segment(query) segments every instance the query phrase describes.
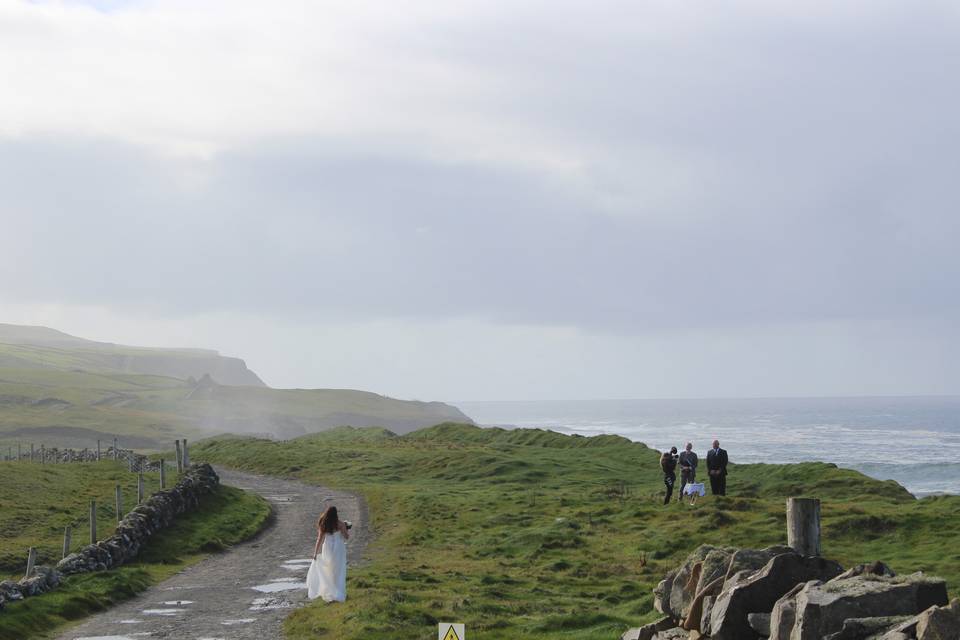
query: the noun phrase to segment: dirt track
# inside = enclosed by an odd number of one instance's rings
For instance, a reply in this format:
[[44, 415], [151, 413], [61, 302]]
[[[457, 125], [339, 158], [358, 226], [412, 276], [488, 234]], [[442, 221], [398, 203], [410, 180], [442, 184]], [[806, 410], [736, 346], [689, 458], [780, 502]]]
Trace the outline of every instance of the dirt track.
[[359, 561], [369, 536], [366, 508], [361, 499], [355, 495], [290, 481], [217, 469], [223, 483], [261, 494], [273, 504], [276, 512], [276, 522], [258, 537], [188, 568], [131, 600], [89, 619], [59, 636], [59, 640], [136, 640], [142, 638], [173, 638], [187, 640], [271, 640], [281, 638], [281, 624], [284, 617], [306, 601], [305, 578], [316, 535], [315, 521], [327, 503], [336, 504], [342, 517], [354, 523], [348, 547], [348, 563], [352, 566]]

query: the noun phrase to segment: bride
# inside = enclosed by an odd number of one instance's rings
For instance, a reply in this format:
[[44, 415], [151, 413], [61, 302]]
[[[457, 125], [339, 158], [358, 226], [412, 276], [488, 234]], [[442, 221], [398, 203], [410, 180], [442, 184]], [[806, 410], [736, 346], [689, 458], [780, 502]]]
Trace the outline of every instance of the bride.
[[346, 551], [345, 540], [349, 539], [347, 522], [339, 520], [336, 506], [329, 506], [317, 521], [318, 535], [315, 547], [313, 561], [309, 569], [307, 577], [308, 596], [311, 600], [320, 597], [327, 602], [343, 602], [346, 598], [345, 586], [346, 576]]

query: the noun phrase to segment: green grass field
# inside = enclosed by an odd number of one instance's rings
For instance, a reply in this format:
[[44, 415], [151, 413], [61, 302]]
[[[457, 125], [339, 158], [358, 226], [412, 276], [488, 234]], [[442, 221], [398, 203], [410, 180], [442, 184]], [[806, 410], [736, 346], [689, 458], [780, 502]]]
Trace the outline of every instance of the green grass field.
[[507, 431], [446, 424], [399, 437], [383, 430], [346, 428], [285, 442], [230, 437], [196, 443], [194, 458], [361, 492], [369, 502], [376, 537], [368, 552], [369, 562], [349, 573], [347, 603], [340, 605], [315, 604], [293, 612], [284, 626], [289, 638], [383, 639], [435, 637], [437, 621], [465, 622], [472, 639], [614, 638], [626, 628], [654, 619], [651, 590], [664, 574], [700, 543], [761, 547], [785, 542], [785, 496], [813, 495], [823, 499], [824, 553], [846, 565], [882, 558], [900, 572], [923, 570], [946, 578], [954, 594], [960, 582], [960, 497], [914, 499], [898, 485], [820, 463], [789, 465], [742, 465], [732, 468], [728, 498], [706, 498], [696, 505], [660, 504], [662, 485], [655, 451], [615, 436], [585, 438], [535, 430]]
[[[0, 462], [0, 574], [15, 574], [23, 571], [29, 546], [37, 547], [40, 564], [53, 564], [61, 558], [64, 527], [71, 524], [73, 532], [73, 551], [89, 542], [89, 503], [96, 499], [98, 530], [101, 539], [106, 537], [116, 526], [115, 485], [121, 484], [125, 514], [137, 505], [137, 474], [128, 472], [124, 464], [111, 461], [97, 463], [81, 464], [44, 464], [21, 462]], [[144, 492], [148, 495], [159, 489], [159, 473], [146, 473]], [[167, 476], [168, 487], [176, 483], [177, 477], [175, 470]]]
[[[252, 536], [264, 526], [270, 516], [270, 506], [261, 497], [222, 485], [215, 493], [204, 498], [199, 509], [179, 517], [171, 527], [157, 534], [144, 549], [136, 562], [111, 571], [73, 576], [58, 590], [19, 602], [9, 603], [0, 613], [0, 640], [18, 640], [41, 637], [63, 625], [130, 597], [198, 560], [206, 553], [218, 551]], [[115, 483], [120, 482], [124, 488], [126, 511], [136, 504], [136, 475], [126, 471], [122, 465], [105, 461], [97, 464], [44, 465], [23, 463], [0, 463], [0, 573], [16, 579], [22, 577], [28, 546], [37, 546], [41, 564], [52, 564], [60, 559], [63, 528], [68, 523], [74, 524], [74, 550], [89, 542], [87, 524], [89, 499], [98, 500], [98, 527], [100, 540], [111, 535], [116, 523], [113, 501]], [[158, 474], [146, 474], [150, 491], [159, 488]], [[168, 482], [175, 482], [175, 474], [170, 474]]]

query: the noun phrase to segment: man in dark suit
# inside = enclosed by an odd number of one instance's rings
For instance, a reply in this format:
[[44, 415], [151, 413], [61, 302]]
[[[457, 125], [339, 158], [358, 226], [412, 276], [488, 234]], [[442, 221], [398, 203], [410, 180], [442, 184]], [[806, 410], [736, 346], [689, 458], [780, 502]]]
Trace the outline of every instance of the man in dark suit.
[[712, 495], [725, 495], [728, 459], [728, 455], [725, 450], [720, 448], [718, 440], [714, 440], [712, 449], [707, 452], [706, 463], [712, 491]]

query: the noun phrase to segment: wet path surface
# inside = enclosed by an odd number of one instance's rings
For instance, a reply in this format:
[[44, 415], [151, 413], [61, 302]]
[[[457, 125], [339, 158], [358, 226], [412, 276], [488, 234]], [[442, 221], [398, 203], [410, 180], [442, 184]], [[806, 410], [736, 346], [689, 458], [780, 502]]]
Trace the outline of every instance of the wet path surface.
[[315, 521], [326, 505], [335, 503], [342, 517], [354, 523], [348, 547], [348, 563], [351, 567], [358, 562], [368, 539], [366, 505], [355, 495], [290, 481], [241, 473], [217, 468], [222, 483], [258, 493], [270, 501], [276, 512], [276, 522], [258, 537], [188, 568], [133, 599], [95, 616], [59, 636], [59, 640], [130, 640], [160, 638], [191, 640], [271, 640], [281, 638], [282, 621], [290, 611], [306, 602], [305, 579], [316, 536]]

